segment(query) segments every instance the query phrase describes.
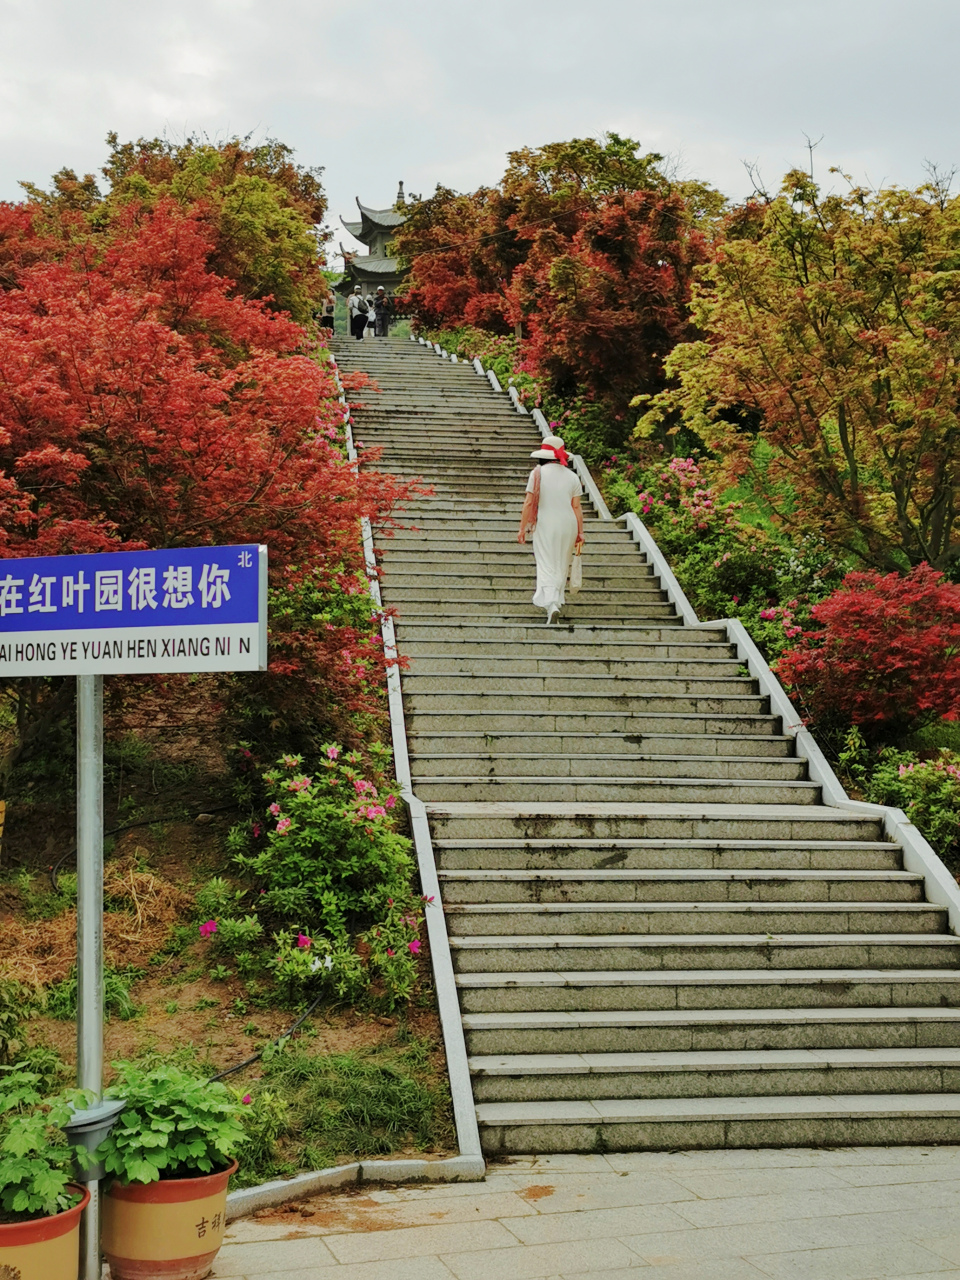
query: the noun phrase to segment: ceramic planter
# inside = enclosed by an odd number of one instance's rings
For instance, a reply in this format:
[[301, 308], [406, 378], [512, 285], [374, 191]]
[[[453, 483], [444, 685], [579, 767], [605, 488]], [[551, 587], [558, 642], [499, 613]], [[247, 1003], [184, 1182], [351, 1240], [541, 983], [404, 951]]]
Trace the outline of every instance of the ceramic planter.
[[82, 1194], [82, 1200], [74, 1207], [54, 1215], [21, 1223], [0, 1224], [0, 1275], [10, 1280], [77, 1280], [79, 1267], [79, 1238], [81, 1213], [91, 1199], [89, 1190], [79, 1186], [71, 1186], [71, 1190]]
[[112, 1280], [200, 1280], [207, 1275], [223, 1240], [228, 1179], [238, 1167], [234, 1161], [229, 1168], [206, 1176], [163, 1180], [147, 1184], [112, 1184], [103, 1199], [102, 1251], [110, 1266]]

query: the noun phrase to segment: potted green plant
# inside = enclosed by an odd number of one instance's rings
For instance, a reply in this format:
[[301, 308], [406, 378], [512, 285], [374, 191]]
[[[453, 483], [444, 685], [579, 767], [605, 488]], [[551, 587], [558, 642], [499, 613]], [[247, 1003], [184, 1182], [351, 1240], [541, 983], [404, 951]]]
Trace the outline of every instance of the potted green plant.
[[147, 1069], [128, 1063], [114, 1063], [119, 1079], [105, 1091], [105, 1097], [122, 1098], [125, 1104], [111, 1131], [95, 1153], [111, 1180], [103, 1201], [102, 1249], [115, 1280], [198, 1280], [208, 1274], [224, 1235], [228, 1179], [238, 1166], [234, 1156], [244, 1138], [241, 1101], [224, 1084], [208, 1082], [170, 1064]]
[[40, 1076], [24, 1064], [0, 1067], [0, 1271], [23, 1280], [78, 1280], [80, 1215], [89, 1200], [89, 1192], [71, 1181], [74, 1153], [61, 1129], [71, 1115], [67, 1098], [43, 1099]]

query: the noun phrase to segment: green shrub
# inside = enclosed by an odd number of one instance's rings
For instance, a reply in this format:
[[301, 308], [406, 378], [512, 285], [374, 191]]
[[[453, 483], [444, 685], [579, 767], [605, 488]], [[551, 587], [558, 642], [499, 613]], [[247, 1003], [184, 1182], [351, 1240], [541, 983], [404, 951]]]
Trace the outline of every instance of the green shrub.
[[[309, 776], [302, 772], [301, 757], [287, 755], [264, 778], [271, 802], [265, 822], [232, 829], [229, 844], [238, 864], [263, 886], [257, 900], [258, 910], [279, 928], [274, 939], [276, 950], [269, 964], [280, 987], [292, 994], [325, 984], [339, 997], [357, 999], [373, 980], [381, 980], [388, 1004], [407, 999], [415, 981], [422, 903], [412, 892], [413, 864], [410, 841], [395, 830], [396, 786], [380, 778], [375, 782], [364, 776], [360, 753], [343, 754], [339, 746], [326, 743], [320, 763]], [[208, 931], [220, 954], [248, 955], [253, 936], [227, 918]], [[369, 954], [364, 960], [357, 952], [353, 940], [361, 932]]]
[[245, 889], [237, 889], [222, 877], [216, 876], [207, 881], [196, 893], [194, 901], [194, 915], [199, 920], [217, 919], [223, 916], [233, 916], [246, 893]]
[[41, 1093], [43, 1076], [22, 1064], [0, 1067], [0, 1207], [9, 1220], [24, 1220], [51, 1215], [73, 1206], [79, 1198], [68, 1188], [73, 1176], [73, 1153], [62, 1130], [71, 1113], [65, 1097], [44, 1100]]
[[889, 748], [880, 752], [879, 763], [870, 777], [865, 789], [866, 797], [870, 801], [901, 808], [939, 854], [946, 857], [955, 852], [960, 832], [960, 756], [943, 749], [936, 759], [919, 760], [915, 754]]
[[104, 1163], [107, 1173], [115, 1175], [124, 1183], [150, 1183], [164, 1177], [194, 1177], [226, 1168], [245, 1140], [241, 1122], [242, 1104], [235, 1094], [220, 1082], [210, 1082], [171, 1064], [146, 1069], [130, 1062], [115, 1062], [118, 1080], [104, 1091], [105, 1098], [122, 1098], [126, 1104], [110, 1134], [98, 1148], [95, 1156]]

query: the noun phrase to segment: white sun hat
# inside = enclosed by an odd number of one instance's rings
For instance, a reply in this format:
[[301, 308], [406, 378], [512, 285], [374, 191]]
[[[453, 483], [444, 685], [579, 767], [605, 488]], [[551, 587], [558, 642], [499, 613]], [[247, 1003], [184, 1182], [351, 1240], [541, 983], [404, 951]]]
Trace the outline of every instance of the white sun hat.
[[568, 458], [562, 437], [552, 435], [544, 438], [540, 448], [530, 454], [530, 458], [546, 461], [558, 461], [565, 465]]

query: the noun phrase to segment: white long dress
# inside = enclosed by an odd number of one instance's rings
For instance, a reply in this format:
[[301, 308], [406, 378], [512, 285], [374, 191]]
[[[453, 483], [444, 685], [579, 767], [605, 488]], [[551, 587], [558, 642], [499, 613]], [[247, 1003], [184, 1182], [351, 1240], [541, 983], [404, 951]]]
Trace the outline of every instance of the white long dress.
[[[532, 540], [537, 570], [537, 582], [533, 605], [548, 610], [561, 608], [565, 602], [565, 588], [577, 535], [577, 518], [572, 506], [572, 499], [582, 493], [582, 487], [574, 472], [559, 464], [549, 463], [540, 468], [540, 489], [536, 525]], [[534, 492], [536, 469], [530, 475], [525, 492]]]

